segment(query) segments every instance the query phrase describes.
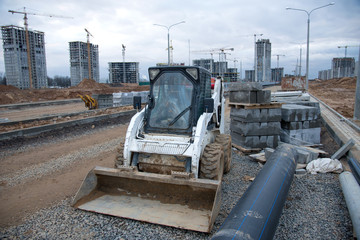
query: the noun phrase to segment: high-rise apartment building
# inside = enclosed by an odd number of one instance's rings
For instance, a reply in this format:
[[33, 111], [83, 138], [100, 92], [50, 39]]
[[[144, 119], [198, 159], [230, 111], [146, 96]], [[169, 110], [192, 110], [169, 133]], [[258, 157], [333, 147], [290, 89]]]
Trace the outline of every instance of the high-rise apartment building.
[[261, 82], [270, 82], [271, 80], [271, 44], [269, 40], [270, 39], [261, 39], [256, 42], [256, 55], [257, 59], [256, 70], [256, 74], [257, 76], [256, 81]]
[[[89, 79], [89, 69], [88, 52], [88, 48], [87, 43], [78, 41], [73, 42], [69, 42], [70, 60], [70, 70], [71, 86], [74, 86], [80, 83], [84, 79]], [[99, 58], [98, 45], [90, 44], [90, 64], [91, 78], [98, 82], [99, 82]]]
[[197, 60], [193, 60], [193, 66], [198, 66], [202, 67], [206, 69], [212, 73], [214, 70], [214, 60], [212, 59], [195, 59]]
[[350, 77], [354, 77], [355, 69], [355, 59], [353, 58], [333, 58], [332, 63], [332, 76], [335, 78]]
[[[28, 31], [29, 50], [27, 47], [26, 32], [24, 28], [11, 25], [1, 27], [2, 32], [6, 80], [7, 85], [11, 85], [21, 89], [34, 88], [43, 88], [48, 86], [47, 79], [44, 33], [39, 31]], [[28, 50], [29, 52], [30, 58], [28, 58]], [[31, 68], [31, 78], [29, 73]], [[30, 78], [32, 83], [30, 85]]]
[[271, 82], [281, 82], [282, 78], [284, 75], [284, 68], [282, 68], [278, 67], [280, 68], [275, 68], [271, 69]]
[[113, 84], [122, 83], [138, 83], [139, 81], [139, 62], [109, 62], [109, 82]]

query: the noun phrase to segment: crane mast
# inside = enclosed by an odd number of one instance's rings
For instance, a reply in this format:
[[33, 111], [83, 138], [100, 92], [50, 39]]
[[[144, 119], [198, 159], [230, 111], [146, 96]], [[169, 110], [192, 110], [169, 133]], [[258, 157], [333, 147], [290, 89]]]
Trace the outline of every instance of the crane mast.
[[85, 27], [85, 30], [87, 34], [87, 44], [88, 60], [88, 78], [91, 79], [92, 79], [91, 68], [91, 61], [90, 46], [90, 36], [94, 37], [93, 36]]

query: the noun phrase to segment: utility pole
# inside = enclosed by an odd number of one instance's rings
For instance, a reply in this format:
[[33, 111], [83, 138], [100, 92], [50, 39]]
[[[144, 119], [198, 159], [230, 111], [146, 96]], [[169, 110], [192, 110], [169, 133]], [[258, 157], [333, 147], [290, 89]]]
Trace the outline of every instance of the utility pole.
[[316, 8], [315, 8], [310, 11], [309, 11], [302, 9], [293, 8], [287, 7], [286, 10], [290, 10], [301, 11], [306, 13], [308, 18], [307, 19], [307, 41], [306, 58], [306, 83], [305, 90], [308, 91], [308, 87], [309, 69], [309, 48], [310, 30], [310, 16], [313, 11], [326, 7], [336, 4], [333, 2], [330, 3]]
[[170, 65], [170, 35], [169, 35], [171, 27], [172, 27], [179, 24], [185, 23], [185, 21], [181, 21], [181, 22], [176, 23], [169, 26], [162, 25], [158, 24], [153, 24], [153, 25], [162, 27], [166, 28], [168, 32], [167, 35], [168, 49], [167, 47], [168, 51], [168, 65]]

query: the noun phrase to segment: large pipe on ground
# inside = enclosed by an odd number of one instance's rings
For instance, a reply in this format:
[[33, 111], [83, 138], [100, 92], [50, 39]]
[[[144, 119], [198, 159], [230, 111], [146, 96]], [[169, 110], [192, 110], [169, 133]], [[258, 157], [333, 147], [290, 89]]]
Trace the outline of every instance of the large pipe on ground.
[[351, 172], [346, 171], [342, 173], [341, 173], [339, 177], [342, 189], [346, 202], [348, 210], [349, 211], [353, 226], [357, 239], [360, 239], [360, 201], [359, 203], [360, 195], [360, 187], [356, 180]]
[[280, 145], [267, 161], [263, 168], [256, 177], [254, 181], [246, 191], [230, 213], [216, 234], [212, 238], [213, 240], [222, 239], [272, 239], [275, 233], [284, 204], [294, 175], [296, 166], [296, 151], [290, 145]]
[[348, 161], [349, 165], [354, 176], [359, 185], [360, 185], [360, 165], [358, 161], [352, 158], [351, 157]]

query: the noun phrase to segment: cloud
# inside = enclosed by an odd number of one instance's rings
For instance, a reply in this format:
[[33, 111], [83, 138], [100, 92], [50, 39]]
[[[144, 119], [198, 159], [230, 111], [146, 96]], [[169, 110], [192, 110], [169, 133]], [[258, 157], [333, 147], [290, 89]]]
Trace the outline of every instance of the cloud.
[[[126, 61], [140, 61], [141, 75], [147, 75], [147, 68], [159, 62], [167, 62], [167, 29], [152, 24], [170, 25], [177, 22], [185, 20], [185, 24], [177, 25], [170, 29], [170, 35], [173, 45], [174, 61], [189, 63], [189, 40], [190, 42], [190, 51], [229, 47], [234, 47], [235, 51], [228, 55], [228, 59], [238, 59], [238, 67], [242, 61], [243, 70], [252, 69], [254, 52], [254, 33], [263, 33], [262, 38], [270, 39], [272, 46], [272, 54], [284, 54], [286, 57], [280, 57], [280, 65], [285, 67], [285, 73], [291, 73], [299, 57], [299, 43], [306, 43], [307, 16], [304, 12], [285, 10], [286, 7], [300, 8], [309, 10], [327, 4], [328, 0], [308, 0], [298, 1], [280, 0], [276, 1], [256, 0], [191, 1], [157, 0], [107, 0], [103, 1], [85, 0], [63, 0], [59, 1], [51, 0], [34, 0], [30, 2], [25, 0], [1, 0], [0, 5], [0, 25], [16, 25], [23, 26], [22, 16], [18, 14], [13, 15], [7, 12], [10, 8], [16, 10], [26, 6], [29, 11], [46, 14], [53, 14], [73, 17], [73, 19], [63, 18], [49, 18], [45, 16], [29, 16], [29, 24], [30, 28], [45, 32], [47, 67], [49, 76], [60, 75], [69, 75], [69, 62], [68, 41], [86, 41], [85, 27], [94, 35], [90, 42], [99, 45], [100, 76], [104, 81], [108, 76], [108, 61], [122, 61], [121, 44], [126, 45]], [[316, 77], [318, 71], [329, 68], [332, 57], [338, 57], [341, 52], [336, 46], [359, 44], [360, 32], [360, 2], [357, 0], [338, 1], [334, 6], [328, 7], [314, 11], [311, 15], [310, 77]], [[191, 53], [191, 59], [209, 57], [209, 54], [199, 54]], [[357, 57], [357, 50], [348, 48], [348, 56]], [[302, 61], [305, 66], [306, 44], [302, 44], [303, 52]], [[4, 72], [4, 61], [0, 56], [0, 72]], [[272, 66], [276, 67], [276, 57], [272, 58]], [[233, 61], [228, 64], [233, 67]], [[0, 54], [3, 55], [2, 45]]]

